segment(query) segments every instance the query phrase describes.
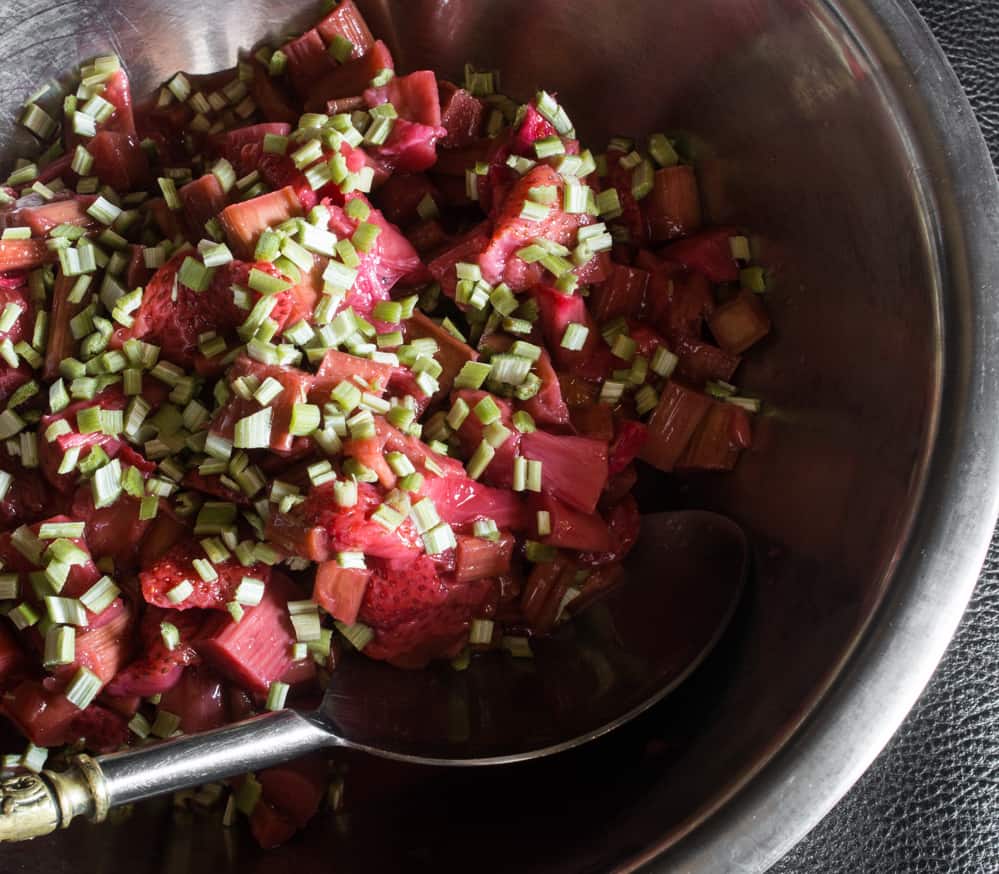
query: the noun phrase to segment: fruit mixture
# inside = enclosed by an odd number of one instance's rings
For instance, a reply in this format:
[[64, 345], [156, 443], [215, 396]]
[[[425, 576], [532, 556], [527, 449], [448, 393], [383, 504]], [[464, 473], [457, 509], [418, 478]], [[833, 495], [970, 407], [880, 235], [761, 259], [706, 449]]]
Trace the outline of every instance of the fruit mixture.
[[[0, 188], [0, 656], [3, 714], [31, 743], [2, 765], [39, 769], [53, 747], [100, 752], [221, 725], [260, 710], [312, 705], [346, 650], [412, 670], [444, 658], [462, 670], [471, 654], [493, 649], [530, 658], [531, 644], [617, 582], [640, 525], [632, 490], [642, 463], [663, 471], [731, 469], [751, 440], [751, 416], [760, 406], [730, 384], [743, 352], [768, 333], [764, 275], [740, 230], [705, 224], [694, 169], [679, 142], [657, 133], [643, 147], [617, 137], [598, 155], [583, 146], [555, 92], [539, 91], [524, 105], [501, 93], [497, 73], [467, 67], [460, 85], [427, 70], [397, 72], [388, 46], [373, 38], [352, 0], [342, 0], [302, 35], [247, 56], [236, 69], [210, 75], [176, 75], [146, 101], [134, 104], [125, 70], [114, 56], [85, 64], [72, 94], [36, 94], [19, 121], [39, 139], [42, 158], [19, 160]], [[310, 818], [329, 785], [323, 769], [300, 763], [235, 780], [225, 818], [246, 813], [261, 844], [279, 844]], [[190, 797], [214, 804], [226, 791], [211, 785]]]

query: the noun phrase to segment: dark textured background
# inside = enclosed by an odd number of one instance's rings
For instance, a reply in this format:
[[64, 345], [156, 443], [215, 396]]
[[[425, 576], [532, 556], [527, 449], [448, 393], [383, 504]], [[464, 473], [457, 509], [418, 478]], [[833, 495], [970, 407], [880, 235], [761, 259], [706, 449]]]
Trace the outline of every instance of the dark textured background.
[[[999, 536], [997, 532], [968, 611], [932, 682], [890, 745], [856, 787], [799, 846], [772, 870], [772, 874], [981, 874], [999, 871]], [[989, 144], [994, 161], [999, 161], [999, 0], [913, 0], [942, 45], [970, 97]]]

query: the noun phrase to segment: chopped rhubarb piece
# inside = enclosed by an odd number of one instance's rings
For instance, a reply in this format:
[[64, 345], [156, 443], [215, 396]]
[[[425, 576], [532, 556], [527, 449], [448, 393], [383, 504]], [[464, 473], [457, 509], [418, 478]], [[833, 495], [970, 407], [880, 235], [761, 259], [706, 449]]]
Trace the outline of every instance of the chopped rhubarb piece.
[[[357, 97], [360, 104], [358, 108], [363, 108], [362, 94], [369, 88], [371, 80], [383, 69], [394, 70], [394, 62], [391, 53], [385, 43], [379, 39], [363, 57], [353, 58], [326, 73], [313, 87], [305, 103], [305, 110], [311, 112], [319, 112], [328, 111], [328, 103]], [[338, 106], [338, 111], [344, 111]]]
[[[390, 290], [401, 280], [422, 270], [422, 263], [418, 254], [398, 228], [384, 218], [380, 211], [372, 207], [363, 195], [355, 193], [348, 197], [348, 203], [357, 200], [369, 207], [369, 214], [364, 221], [380, 228], [373, 244], [367, 252], [360, 253], [361, 261], [356, 279], [345, 300], [359, 315], [368, 316], [376, 303], [388, 299]], [[341, 207], [331, 205], [329, 229], [342, 238], [352, 236], [361, 221], [349, 217]]]
[[616, 264], [612, 268], [609, 278], [602, 284], [593, 287], [589, 301], [594, 318], [603, 323], [620, 316], [637, 317], [643, 308], [645, 293], [650, 276], [647, 271]]
[[0, 689], [7, 689], [15, 677], [19, 675], [27, 663], [27, 658], [18, 641], [17, 637], [11, 629], [6, 625], [0, 626]]
[[183, 235], [183, 229], [178, 213], [169, 208], [163, 197], [147, 200], [146, 206], [163, 238], [171, 240]]
[[101, 625], [77, 630], [75, 641], [75, 654], [73, 663], [53, 670], [55, 675], [64, 679], [68, 682], [80, 667], [85, 667], [94, 673], [103, 684], [109, 683], [118, 673], [130, 654], [132, 644], [131, 631], [133, 620], [132, 609], [126, 606], [118, 608], [112, 620]]
[[450, 148], [467, 146], [482, 136], [485, 111], [482, 101], [472, 95], [467, 91], [448, 82], [440, 82], [441, 100], [441, 124], [448, 133], [441, 141], [442, 148]]
[[[243, 164], [244, 147], [251, 145], [261, 146], [266, 135], [287, 136], [291, 133], [291, 125], [287, 123], [269, 122], [237, 128], [212, 136], [209, 143], [214, 153], [229, 160], [240, 175], [245, 175], [257, 167]], [[269, 78], [263, 72], [264, 78]]]
[[[234, 556], [211, 564], [216, 577], [206, 581], [199, 574], [193, 563], [197, 559], [206, 559], [204, 551], [196, 541], [192, 539], [178, 543], [157, 560], [144, 568], [139, 575], [142, 586], [143, 596], [147, 603], [167, 609], [186, 610], [198, 607], [225, 611], [227, 603], [234, 599], [235, 592], [244, 577], [251, 577], [266, 583], [272, 578], [270, 566], [257, 562], [245, 568]], [[191, 593], [178, 602], [172, 601], [169, 594], [186, 581], [190, 583]]]
[[740, 354], [767, 335], [770, 330], [770, 319], [765, 306], [759, 295], [743, 289], [736, 297], [715, 309], [708, 321], [710, 330], [722, 349], [733, 354]]
[[570, 409], [597, 402], [600, 387], [593, 382], [587, 380], [576, 374], [559, 371], [558, 376], [563, 396]]
[[662, 257], [701, 273], [713, 282], [736, 281], [739, 277], [738, 265], [733, 257], [729, 240], [738, 232], [730, 228], [721, 227], [702, 231], [687, 238], [670, 244], [661, 251]]
[[258, 845], [263, 849], [274, 849], [289, 841], [299, 829], [290, 817], [280, 812], [270, 803], [262, 799], [257, 802], [250, 816], [250, 824], [251, 832]]
[[532, 629], [539, 634], [546, 634], [553, 628], [558, 615], [559, 608], [567, 590], [574, 585], [577, 566], [563, 554], [558, 556], [554, 561], [536, 564], [532, 570], [522, 594], [521, 601], [522, 614]]
[[457, 528], [468, 527], [478, 519], [492, 519], [499, 528], [520, 531], [526, 529], [526, 515], [521, 495], [505, 489], [494, 488], [462, 476], [426, 477], [422, 491], [424, 495], [431, 498], [442, 520]]
[[[492, 398], [501, 413], [499, 422], [511, 433], [502, 445], [495, 447], [495, 454], [480, 478], [491, 485], [504, 488], [511, 488], [513, 481], [513, 471], [514, 459], [518, 452], [522, 439], [520, 432], [514, 427], [512, 419], [513, 411], [510, 403], [485, 391], [461, 389], [454, 393], [455, 400], [462, 400], [471, 411], [487, 397]], [[466, 456], [470, 456], [484, 439], [484, 425], [474, 413], [466, 417], [458, 430], [458, 437]]]
[[[579, 554], [579, 559], [582, 563], [597, 567], [610, 565], [622, 561], [632, 549], [637, 541], [640, 533], [641, 519], [637, 503], [632, 495], [626, 494], [623, 498], [612, 506], [605, 514], [610, 540], [609, 546], [603, 551], [598, 551], [595, 547]], [[585, 588], [589, 588], [589, 580], [586, 581]]]
[[[179, 681], [186, 666], [194, 664], [198, 657], [194, 646], [201, 638], [205, 629], [206, 617], [202, 611], [163, 610], [153, 607], [147, 607], [141, 620], [139, 634], [141, 645], [138, 657], [118, 672], [108, 684], [107, 691], [114, 696], [137, 696], [146, 697], [167, 691]], [[164, 622], [174, 626], [179, 634], [179, 639], [173, 649], [168, 648], [161, 631]]]
[[300, 116], [296, 108], [296, 101], [276, 78], [269, 75], [266, 67], [254, 60], [253, 64], [254, 76], [249, 85], [250, 94], [260, 111], [261, 117], [268, 123], [295, 124]]
[[456, 654], [466, 640], [471, 619], [479, 615], [494, 585], [492, 580], [484, 579], [463, 583], [439, 573], [437, 566], [429, 557], [420, 555], [416, 560], [394, 563], [383, 563], [373, 570], [359, 616], [360, 620], [374, 629], [375, 637], [365, 648], [365, 654], [407, 668], [423, 667], [430, 659]]
[[3, 705], [4, 713], [24, 736], [37, 746], [49, 748], [60, 746], [69, 740], [69, 725], [80, 714], [80, 710], [66, 698], [63, 692], [66, 683], [48, 677], [45, 681], [27, 680], [19, 684], [6, 698]]
[[96, 221], [87, 214], [86, 210], [95, 198], [87, 196], [79, 196], [57, 200], [37, 206], [28, 207], [20, 211], [19, 222], [31, 229], [33, 236], [43, 236], [56, 227], [64, 224], [75, 225], [92, 231], [97, 225]]
[[176, 685], [164, 692], [160, 706], [165, 710], [179, 717], [180, 721], [179, 727], [187, 735], [217, 728], [227, 722], [227, 715], [223, 684], [220, 676], [206, 666], [195, 665], [185, 670]]
[[391, 364], [385, 364], [335, 350], [329, 350], [325, 354], [316, 373], [314, 386], [310, 391], [310, 397], [325, 402], [329, 400], [329, 394], [341, 381], [350, 380], [357, 376], [362, 377], [376, 394], [381, 394], [389, 383], [395, 369]]
[[701, 206], [696, 176], [693, 167], [689, 165], [678, 165], [656, 170], [652, 191], [645, 203], [646, 212], [652, 240], [667, 241], [688, 236], [700, 229], [702, 222]]
[[0, 469], [11, 475], [12, 480], [0, 504], [0, 529], [15, 528], [20, 524], [30, 524], [52, 514], [50, 510], [50, 502], [55, 496], [51, 494], [44, 479], [37, 475], [37, 471], [24, 468], [18, 457], [11, 456], [8, 452], [6, 446], [0, 446]]
[[140, 566], [147, 566], [167, 552], [174, 545], [186, 536], [190, 530], [188, 525], [182, 520], [167, 512], [159, 512], [146, 531], [144, 537], [138, 546]]
[[537, 110], [535, 100], [530, 100], [511, 143], [511, 151], [519, 155], [535, 158], [533, 145], [536, 140], [556, 135], [556, 130]]
[[349, 625], [355, 624], [371, 571], [351, 568], [343, 568], [335, 561], [327, 561], [319, 564], [316, 570], [315, 586], [313, 592], [313, 600], [333, 617]]
[[[198, 336], [207, 331], [214, 331], [224, 337], [234, 337], [236, 328], [244, 322], [249, 312], [236, 304], [232, 288], [233, 284], [247, 289], [251, 269], [277, 276], [278, 272], [269, 262], [253, 263], [233, 261], [214, 269], [209, 286], [203, 291], [194, 291], [179, 281], [180, 268], [190, 252], [180, 252], [159, 268], [145, 288], [140, 307], [133, 314], [133, 325], [118, 328], [112, 336], [112, 346], [117, 348], [133, 337], [161, 346], [160, 358], [184, 367], [191, 367], [198, 357]], [[286, 289], [271, 296], [276, 303], [268, 316], [283, 329], [294, 303], [292, 292]], [[260, 295], [250, 290], [250, 305], [255, 304]]]
[[442, 291], [449, 297], [454, 298], [457, 279], [455, 266], [460, 262], [475, 263], [490, 241], [490, 227], [488, 222], [484, 222], [452, 241], [449, 247], [428, 263], [427, 267], [431, 274], [441, 285]]
[[436, 219], [427, 219], [419, 222], [407, 228], [407, 235], [410, 242], [421, 255], [428, 257], [430, 253], [437, 251], [447, 244], [450, 238], [440, 221]]
[[309, 94], [313, 84], [335, 67], [335, 62], [327, 51], [326, 46], [318, 30], [313, 28], [282, 46], [282, 50], [287, 58], [287, 74], [296, 93], [303, 99]]
[[386, 171], [421, 172], [432, 167], [437, 159], [436, 143], [444, 133], [444, 128], [434, 127], [399, 118], [394, 123], [385, 143], [372, 149], [373, 156]]
[[607, 444], [603, 441], [582, 437], [554, 435], [538, 430], [524, 435], [521, 442], [521, 453], [526, 458], [542, 462], [542, 492], [556, 497], [570, 506], [588, 513], [593, 513], [608, 476]]
[[440, 388], [434, 396], [434, 401], [450, 392], [455, 378], [466, 362], [478, 360], [478, 354], [469, 346], [446, 331], [423, 313], [416, 311], [411, 319], [407, 320], [405, 327], [407, 339], [418, 338], [433, 338], [438, 344], [438, 351], [434, 356], [443, 368], [438, 380]]
[[180, 188], [178, 192], [191, 234], [196, 240], [208, 236], [205, 224], [217, 216], [225, 207], [228, 200], [216, 176], [209, 172]]
[[[539, 237], [564, 245], [570, 245], [574, 240], [578, 227], [592, 223], [592, 218], [587, 215], [568, 214], [561, 207], [561, 194], [564, 183], [561, 176], [548, 165], [537, 165], [515, 183], [506, 197], [497, 216], [491, 240], [478, 259], [484, 278], [492, 284], [505, 280], [513, 291], [522, 291], [531, 284], [523, 279], [523, 263], [514, 253]], [[559, 196], [542, 221], [531, 221], [520, 216], [524, 201], [528, 199], [531, 188], [554, 186]]]
[[676, 469], [693, 470], [730, 470], [734, 468], [741, 451], [751, 445], [751, 425], [746, 411], [732, 404], [715, 401], [691, 438], [683, 454], [676, 464]]
[[573, 407], [571, 411], [571, 420], [573, 425], [581, 435], [611, 443], [614, 437], [614, 422], [613, 409], [606, 403], [593, 402]]
[[541, 380], [541, 388], [532, 398], [519, 403], [520, 408], [529, 413], [538, 425], [551, 429], [558, 430], [568, 425], [570, 421], [570, 413], [562, 394], [561, 383], [553, 367], [548, 352], [543, 350], [534, 366], [535, 373]]
[[350, 41], [354, 48], [351, 57], [358, 57], [372, 50], [374, 41], [368, 26], [353, 0], [343, 0], [316, 24], [316, 29], [327, 44], [331, 44], [338, 35]]
[[152, 275], [153, 271], [145, 266], [144, 251], [144, 247], [137, 244], [130, 244], [129, 249], [131, 255], [125, 275], [126, 283], [126, 288], [132, 289], [144, 286]]
[[516, 538], [507, 534], [494, 541], [486, 540], [472, 536], [459, 535], [457, 539], [455, 577], [459, 582], [463, 582], [502, 575], [509, 572]]
[[696, 386], [703, 386], [707, 380], [717, 380], [730, 381], [740, 362], [740, 358], [709, 343], [681, 336], [675, 338], [672, 350], [680, 358], [676, 374]]
[[[532, 292], [539, 305], [541, 326], [547, 346], [552, 352], [556, 366], [560, 369], [574, 370], [585, 376], [589, 375], [600, 360], [597, 353], [604, 343], [597, 326], [587, 309], [585, 299], [577, 295], [565, 295], [547, 286], [537, 286]], [[562, 342], [569, 324], [581, 324], [589, 330], [581, 350], [565, 349]]]
[[14, 271], [29, 270], [43, 265], [56, 259], [55, 252], [49, 250], [43, 239], [13, 240], [0, 240], [0, 271]]
[[[270, 448], [276, 451], [287, 452], [293, 448], [293, 437], [289, 431], [295, 404], [305, 403], [314, 385], [314, 376], [290, 366], [262, 364], [242, 354], [234, 363], [227, 375], [230, 384], [241, 377], [251, 376], [261, 383], [270, 377], [281, 385], [281, 392], [270, 402], [271, 414]], [[259, 411], [263, 406], [255, 399], [246, 399], [234, 394], [229, 401], [215, 413], [210, 431], [229, 440], [233, 439], [237, 422], [241, 419]]]
[[439, 193], [431, 180], [424, 173], [398, 173], [393, 175], [378, 189], [375, 199], [387, 219], [399, 225], [409, 225], [419, 219], [418, 207], [426, 196], [439, 203]]
[[650, 270], [650, 276], [647, 293], [647, 319], [670, 339], [682, 336], [696, 338], [700, 337], [705, 318], [709, 317], [714, 308], [714, 299], [708, 278], [699, 273], [682, 269], [643, 251], [639, 256], [638, 263]]
[[[599, 514], [582, 512], [549, 495], [535, 495], [528, 501], [531, 523], [531, 536], [537, 538], [543, 543], [563, 549], [603, 552], [611, 548], [612, 540], [607, 524]], [[537, 512], [547, 512], [550, 525], [550, 535], [541, 535], [537, 528]]]
[[616, 221], [624, 226], [628, 233], [630, 244], [641, 245], [647, 242], [649, 234], [644, 212], [632, 192], [633, 170], [621, 165], [621, 159], [625, 157], [625, 153], [615, 150], [609, 150], [607, 154], [608, 174], [606, 180], [617, 192], [622, 214]]
[[290, 218], [303, 215], [302, 207], [293, 188], [285, 187], [279, 190], [228, 206], [220, 213], [220, 219], [225, 230], [228, 241], [234, 252], [239, 258], [252, 259], [259, 236], [266, 229]]
[[673, 470], [701, 422], [707, 414], [712, 404], [711, 398], [671, 380], [667, 382], [661, 394], [659, 402], [648, 423], [649, 435], [640, 457], [658, 469], [668, 472]]
[[106, 130], [100, 132], [87, 143], [87, 148], [93, 157], [92, 174], [97, 176], [102, 182], [121, 192], [145, 188], [149, 181], [149, 167], [146, 155], [135, 136], [117, 132]]
[[282, 814], [287, 817], [299, 828], [303, 828], [316, 813], [328, 787], [328, 775], [326, 763], [320, 754], [314, 754], [309, 757], [258, 772], [257, 779], [261, 786], [263, 800], [272, 805]]
[[237, 624], [229, 615], [218, 616], [214, 627], [198, 646], [202, 656], [223, 676], [251, 692], [266, 693], [271, 683], [281, 678], [292, 664], [291, 648], [296, 638], [287, 607], [288, 600], [301, 600], [302, 595], [298, 587], [282, 574], [274, 573], [259, 605], [244, 607], [244, 614]]
[[640, 422], [627, 419], [620, 419], [617, 424], [613, 438], [609, 448], [609, 474], [614, 475], [621, 472], [637, 458], [648, 437], [648, 428]]
[[58, 379], [60, 363], [66, 358], [72, 356], [77, 342], [73, 337], [69, 327], [70, 321], [87, 305], [86, 296], [79, 303], [71, 303], [68, 298], [76, 280], [72, 277], [67, 277], [60, 271], [56, 278], [52, 295], [52, 304], [43, 370], [43, 375], [46, 380]]
[[387, 102], [393, 105], [400, 118], [432, 128], [441, 128], [441, 110], [436, 75], [431, 70], [422, 70], [404, 76], [392, 78], [385, 86], [368, 89], [364, 94], [369, 106], [376, 106]]
[[[105, 557], [112, 557], [118, 570], [135, 565], [136, 550], [150, 522], [139, 517], [140, 501], [136, 498], [124, 495], [109, 506], [98, 509], [94, 507], [93, 490], [89, 484], [84, 484], [77, 491], [74, 498], [71, 515], [86, 522], [85, 536], [88, 547], [95, 560]], [[117, 455], [125, 465], [125, 453], [134, 453], [127, 447], [123, 447]], [[143, 464], [154, 467], [143, 459]]]

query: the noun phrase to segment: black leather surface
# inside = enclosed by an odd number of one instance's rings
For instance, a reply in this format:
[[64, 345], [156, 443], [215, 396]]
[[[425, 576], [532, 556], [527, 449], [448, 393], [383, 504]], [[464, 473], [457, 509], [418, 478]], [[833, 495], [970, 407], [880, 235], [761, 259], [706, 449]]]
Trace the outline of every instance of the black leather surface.
[[[891, 744], [857, 786], [801, 844], [772, 869], [772, 874], [981, 874], [999, 871], [999, 537], [996, 533], [975, 595], [958, 633], [931, 684]], [[999, 2], [995, 0], [914, 0], [938, 38], [967, 91], [988, 140], [993, 160], [999, 160]]]

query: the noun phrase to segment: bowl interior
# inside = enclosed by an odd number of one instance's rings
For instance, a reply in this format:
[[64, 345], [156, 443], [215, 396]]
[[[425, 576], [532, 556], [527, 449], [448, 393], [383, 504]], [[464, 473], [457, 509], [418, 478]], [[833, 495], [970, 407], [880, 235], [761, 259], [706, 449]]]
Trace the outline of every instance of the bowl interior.
[[[903, 123], [828, 5], [817, 0], [679, 0], [668, 3], [537, 0], [358, 0], [374, 30], [391, 44], [400, 69], [434, 68], [459, 79], [464, 62], [502, 69], [504, 90], [524, 100], [540, 85], [558, 92], [585, 140], [600, 146], [614, 133], [681, 132], [698, 155], [701, 187], [711, 219], [749, 228], [761, 262], [773, 269], [773, 336], [748, 356], [737, 382], [767, 402], [756, 422], [756, 443], [732, 477], [701, 476], [672, 482], [668, 504], [722, 509], [747, 527], [755, 545], [755, 577], [729, 634], [712, 657], [682, 689], [635, 723], [586, 748], [542, 762], [487, 771], [445, 772], [351, 759], [347, 815], [324, 818], [293, 843], [264, 857], [237, 831], [222, 831], [215, 822], [174, 818], [158, 804], [143, 805], [127, 823], [92, 829], [84, 825], [27, 847], [0, 849], [2, 870], [73, 872], [83, 858], [101, 874], [252, 871], [296, 864], [313, 871], [320, 860], [341, 872], [431, 868], [577, 872], [627, 866], [654, 846], [679, 838], [739, 788], [792, 734], [834, 678], [884, 593], [920, 494], [937, 411], [941, 347], [935, 250]], [[202, 73], [234, 63], [238, 49], [310, 18], [293, 0], [222, 2], [211, 8], [185, 0], [84, 0], [74, 5], [18, 0], [0, 39], [0, 143], [22, 143], [9, 121], [36, 84], [109, 47], [122, 54], [140, 94], [179, 68]]]

